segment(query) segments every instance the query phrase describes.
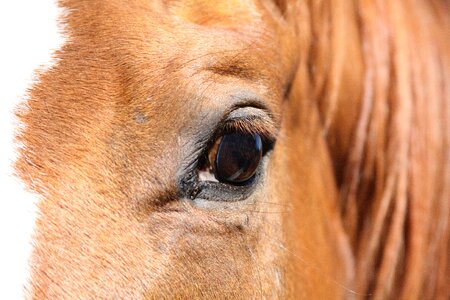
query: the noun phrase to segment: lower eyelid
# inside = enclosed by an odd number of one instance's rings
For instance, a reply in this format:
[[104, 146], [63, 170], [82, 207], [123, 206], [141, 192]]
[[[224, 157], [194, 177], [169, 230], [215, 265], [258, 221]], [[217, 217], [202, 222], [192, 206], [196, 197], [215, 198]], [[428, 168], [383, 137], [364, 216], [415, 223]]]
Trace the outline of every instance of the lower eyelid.
[[200, 191], [194, 200], [197, 199], [201, 199], [206, 201], [227, 202], [235, 202], [242, 201], [248, 198], [252, 194], [255, 189], [256, 185], [244, 186], [233, 186], [225, 184], [218, 182], [201, 182], [200, 185]]
[[[261, 163], [258, 168], [254, 176], [250, 179], [252, 183], [244, 185], [232, 185], [224, 183], [219, 182], [205, 181], [198, 181], [198, 192], [192, 200], [201, 199], [202, 201], [223, 202], [237, 202], [246, 200], [257, 190], [263, 185], [264, 181], [264, 176], [265, 170], [267, 163], [267, 156]], [[196, 178], [199, 180], [199, 177]]]

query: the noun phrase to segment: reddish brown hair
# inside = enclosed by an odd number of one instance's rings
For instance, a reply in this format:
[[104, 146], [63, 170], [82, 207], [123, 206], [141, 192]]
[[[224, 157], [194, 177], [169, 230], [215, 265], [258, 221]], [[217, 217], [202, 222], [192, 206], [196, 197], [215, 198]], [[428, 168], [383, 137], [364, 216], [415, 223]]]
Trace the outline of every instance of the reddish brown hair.
[[310, 65], [313, 94], [319, 105], [340, 192], [339, 204], [345, 229], [353, 249], [355, 269], [354, 276], [356, 291], [363, 291], [377, 298], [409, 298], [414, 295], [427, 299], [445, 299], [449, 297], [449, 266], [450, 169], [450, 62], [449, 23], [449, 3], [445, 1], [325, 1], [314, 3], [310, 10], [313, 27]]

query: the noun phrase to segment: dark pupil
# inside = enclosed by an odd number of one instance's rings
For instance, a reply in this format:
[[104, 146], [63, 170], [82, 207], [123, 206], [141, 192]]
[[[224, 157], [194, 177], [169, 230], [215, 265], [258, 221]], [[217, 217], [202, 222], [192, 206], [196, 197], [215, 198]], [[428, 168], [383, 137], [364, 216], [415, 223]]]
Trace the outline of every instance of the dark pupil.
[[261, 137], [257, 134], [235, 133], [230, 133], [223, 136], [218, 148], [215, 160], [216, 175], [220, 181], [226, 181], [232, 183], [242, 183], [252, 178], [256, 171], [262, 156], [262, 144]]

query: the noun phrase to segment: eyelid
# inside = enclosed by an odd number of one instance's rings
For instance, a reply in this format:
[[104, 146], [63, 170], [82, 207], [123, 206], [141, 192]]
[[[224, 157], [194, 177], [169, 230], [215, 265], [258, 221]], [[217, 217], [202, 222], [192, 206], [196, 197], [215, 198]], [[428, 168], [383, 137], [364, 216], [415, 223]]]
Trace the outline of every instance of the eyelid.
[[274, 122], [267, 112], [261, 109], [253, 107], [244, 107], [242, 108], [238, 108], [231, 112], [224, 121], [220, 132], [239, 131], [244, 133], [255, 134], [259, 134], [267, 140], [272, 141], [272, 142], [276, 140], [278, 129], [275, 125]]
[[234, 132], [240, 132], [250, 134], [259, 134], [264, 140], [272, 142], [276, 141], [276, 130], [274, 126], [268, 125], [266, 121], [259, 118], [255, 118], [249, 117], [251, 118], [238, 118], [227, 121], [224, 125], [221, 133]]

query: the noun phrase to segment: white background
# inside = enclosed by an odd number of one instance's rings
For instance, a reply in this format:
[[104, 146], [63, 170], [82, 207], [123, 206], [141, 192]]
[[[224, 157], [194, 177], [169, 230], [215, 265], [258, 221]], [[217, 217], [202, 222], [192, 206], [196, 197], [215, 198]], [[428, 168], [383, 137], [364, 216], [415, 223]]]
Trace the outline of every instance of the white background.
[[13, 133], [14, 127], [17, 123], [13, 116], [12, 111], [19, 101], [25, 98], [26, 89], [33, 79], [33, 70], [39, 67], [47, 67], [51, 65], [51, 53], [60, 46], [63, 41], [57, 25], [57, 19], [60, 12], [53, 0], [0, 0], [0, 7], [0, 236], [1, 240], [0, 249], [0, 299], [23, 299], [23, 285], [28, 275], [28, 258], [31, 248], [31, 235], [34, 223], [36, 196], [25, 192], [22, 184], [12, 176], [11, 164], [15, 156], [13, 141]]

